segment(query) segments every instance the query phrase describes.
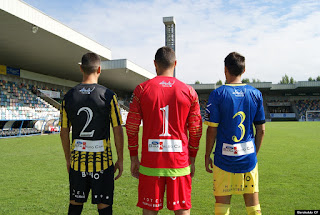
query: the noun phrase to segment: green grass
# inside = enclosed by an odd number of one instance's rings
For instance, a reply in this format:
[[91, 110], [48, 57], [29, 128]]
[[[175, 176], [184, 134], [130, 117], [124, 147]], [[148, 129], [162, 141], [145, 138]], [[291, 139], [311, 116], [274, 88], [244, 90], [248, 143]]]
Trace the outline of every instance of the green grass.
[[[286, 214], [294, 214], [294, 210], [299, 209], [315, 210], [320, 208], [320, 170], [319, 166], [320, 152], [319, 148], [320, 142], [320, 122], [273, 122], [266, 125], [266, 136], [259, 154], [260, 200], [263, 214], [277, 215]], [[51, 135], [4, 139], [0, 139], [0, 214], [12, 215], [23, 214], [66, 214], [68, 203], [68, 178], [61, 143], [58, 135]], [[193, 179], [192, 202], [193, 206], [191, 213], [200, 215], [213, 214], [214, 208], [214, 200], [212, 188], [212, 175], [207, 173], [204, 168], [205, 138], [206, 125], [204, 131], [196, 163], [196, 174]], [[124, 174], [115, 184], [114, 214], [141, 214], [141, 210], [135, 206], [137, 201], [137, 189], [138, 181], [130, 176], [130, 163], [128, 150], [125, 146]], [[237, 215], [246, 214], [242, 196], [234, 196], [231, 203], [231, 214]], [[83, 214], [97, 214], [95, 205], [91, 205], [91, 198], [84, 208]], [[159, 214], [172, 214], [167, 209], [163, 209]]]

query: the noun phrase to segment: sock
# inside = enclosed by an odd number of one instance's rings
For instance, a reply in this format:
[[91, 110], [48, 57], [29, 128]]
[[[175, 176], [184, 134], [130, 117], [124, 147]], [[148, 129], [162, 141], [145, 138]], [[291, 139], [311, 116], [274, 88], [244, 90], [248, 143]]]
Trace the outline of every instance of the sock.
[[102, 209], [98, 209], [99, 215], [112, 215], [112, 205], [111, 205], [107, 207]]
[[248, 207], [246, 207], [246, 208], [248, 215], [259, 215], [263, 214], [261, 212], [260, 204], [257, 205]]
[[69, 204], [69, 206], [68, 215], [80, 215], [82, 211], [83, 207], [83, 205], [77, 205]]
[[215, 203], [215, 215], [229, 215], [230, 211], [230, 204]]

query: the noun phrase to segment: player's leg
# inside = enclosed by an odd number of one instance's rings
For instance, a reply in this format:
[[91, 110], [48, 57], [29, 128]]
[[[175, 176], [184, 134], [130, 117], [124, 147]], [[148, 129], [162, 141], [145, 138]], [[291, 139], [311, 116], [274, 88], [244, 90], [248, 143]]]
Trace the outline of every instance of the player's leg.
[[68, 213], [68, 215], [80, 215], [82, 211], [83, 207], [83, 203], [78, 203], [73, 200], [71, 200], [69, 204]]
[[191, 198], [192, 180], [190, 175], [185, 175], [187, 176], [173, 177], [165, 177], [166, 179], [167, 191], [167, 206], [169, 210], [174, 210], [175, 214], [188, 215], [190, 214], [190, 208], [192, 207], [191, 202]]
[[141, 174], [139, 175], [138, 196], [138, 201], [137, 206], [143, 209], [143, 214], [145, 215], [149, 215], [157, 214], [159, 210], [163, 209], [163, 199], [165, 188], [165, 179], [164, 177], [152, 176], [148, 176]]
[[230, 214], [230, 208], [232, 189], [233, 176], [234, 174], [225, 171], [221, 169], [214, 165], [213, 170], [213, 183], [215, 199], [216, 200], [215, 205], [215, 214], [218, 215], [226, 215]]
[[80, 215], [82, 211], [83, 207], [83, 203], [87, 201], [88, 195], [90, 188], [88, 185], [87, 181], [87, 177], [86, 173], [77, 171], [75, 171], [72, 169], [70, 169], [69, 177], [70, 193], [70, 201], [68, 211], [68, 215]]
[[259, 197], [258, 178], [258, 163], [255, 168], [251, 171], [247, 173], [246, 172], [244, 177], [245, 179], [244, 183], [245, 187], [244, 191], [245, 191], [244, 195], [243, 195], [246, 207], [247, 213], [250, 215], [252, 215], [261, 214], [261, 210], [259, 201]]
[[229, 195], [225, 195], [227, 196], [215, 196], [215, 201], [216, 199], [215, 206], [215, 214], [218, 215], [229, 215], [230, 213], [230, 209], [231, 197], [233, 196]]
[[180, 210], [178, 210], [174, 211], [175, 215], [190, 215], [190, 209], [186, 210], [182, 209]]
[[99, 213], [99, 215], [112, 215], [113, 193], [114, 195], [114, 168], [115, 167], [111, 166], [109, 168], [99, 172], [96, 172], [92, 173], [91, 180], [90, 179], [91, 184], [92, 194], [92, 204], [97, 204], [97, 208]]
[[261, 210], [259, 202], [258, 192], [254, 192], [256, 193], [244, 194], [243, 197], [244, 195], [244, 199], [246, 207], [246, 208], [248, 215], [254, 215], [261, 214]]
[[143, 209], [143, 215], [157, 215], [158, 213], [158, 211], [149, 210], [147, 209]]

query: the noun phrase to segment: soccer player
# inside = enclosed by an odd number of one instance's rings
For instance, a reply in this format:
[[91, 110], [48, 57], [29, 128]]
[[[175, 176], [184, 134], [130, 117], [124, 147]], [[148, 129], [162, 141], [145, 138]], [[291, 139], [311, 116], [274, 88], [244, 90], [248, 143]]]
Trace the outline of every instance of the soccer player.
[[[246, 207], [248, 214], [261, 214], [261, 211], [258, 196], [258, 170], [257, 157], [265, 132], [265, 118], [263, 106], [263, 101], [261, 92], [253, 87], [242, 83], [241, 76], [245, 71], [245, 57], [235, 52], [231, 52], [225, 59], [225, 73], [227, 84], [220, 87], [212, 92], [209, 97], [206, 112], [207, 114], [205, 124], [209, 125], [207, 129], [205, 163], [206, 171], [213, 174], [213, 179], [214, 193], [216, 201], [215, 206], [215, 215], [229, 215], [231, 198], [232, 194], [243, 194]], [[214, 155], [214, 166], [210, 157], [215, 141], [216, 145]], [[254, 128], [255, 126], [256, 134], [254, 134]]]
[[[69, 174], [70, 192], [70, 201], [68, 214], [73, 215], [81, 214], [83, 203], [87, 201], [90, 188], [92, 193], [92, 204], [97, 204], [99, 215], [112, 214], [113, 195], [114, 187], [114, 173], [119, 170], [116, 180], [121, 176], [123, 169], [123, 131], [121, 125], [122, 121], [115, 94], [107, 88], [97, 84], [101, 72], [100, 57], [94, 53], [86, 53], [82, 58], [80, 69], [83, 76], [83, 82], [68, 91], [64, 98], [61, 108], [61, 117], [60, 121], [61, 127], [61, 139], [66, 161], [67, 170]], [[110, 122], [113, 128], [115, 144], [118, 158], [117, 162], [113, 164], [111, 151], [110, 134]], [[71, 145], [69, 136], [70, 128], [72, 128], [72, 138]]]
[[[156, 53], [154, 63], [157, 75], [156, 77], [141, 84], [135, 88], [126, 125], [131, 161], [131, 172], [133, 176], [139, 179], [138, 196], [138, 201], [137, 206], [143, 208], [143, 215], [156, 214], [163, 208], [163, 200], [165, 189], [167, 190], [167, 208], [174, 211], [177, 214], [190, 214], [191, 202], [191, 178], [193, 177], [195, 170], [194, 164], [202, 132], [202, 124], [198, 99], [197, 94], [193, 88], [173, 77], [174, 69], [176, 65], [176, 59], [174, 51], [168, 47], [161, 47]], [[143, 121], [143, 133], [142, 142], [141, 163], [139, 162], [138, 153], [138, 134], [141, 121]]]

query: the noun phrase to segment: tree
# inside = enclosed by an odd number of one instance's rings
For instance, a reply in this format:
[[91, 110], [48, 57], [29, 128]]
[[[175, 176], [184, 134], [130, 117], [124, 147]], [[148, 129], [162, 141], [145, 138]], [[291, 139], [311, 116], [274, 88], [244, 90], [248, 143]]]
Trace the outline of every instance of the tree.
[[282, 84], [289, 84], [289, 79], [288, 75], [285, 74], [285, 76], [283, 76], [279, 83]]
[[310, 78], [309, 76], [308, 81], [314, 81], [316, 80], [311, 77]]
[[293, 78], [292, 76], [290, 79], [290, 84], [293, 84], [297, 82], [293, 79]]
[[247, 78], [246, 78], [242, 80], [242, 83], [250, 83], [250, 80]]
[[316, 81], [320, 81], [320, 77], [319, 75], [316, 79]]
[[223, 85], [221, 80], [220, 80], [216, 82], [216, 85]]
[[256, 83], [257, 82], [256, 79], [253, 78], [252, 81], [252, 83]]
[[197, 80], [196, 79], [195, 84], [200, 84], [200, 82], [201, 81]]

